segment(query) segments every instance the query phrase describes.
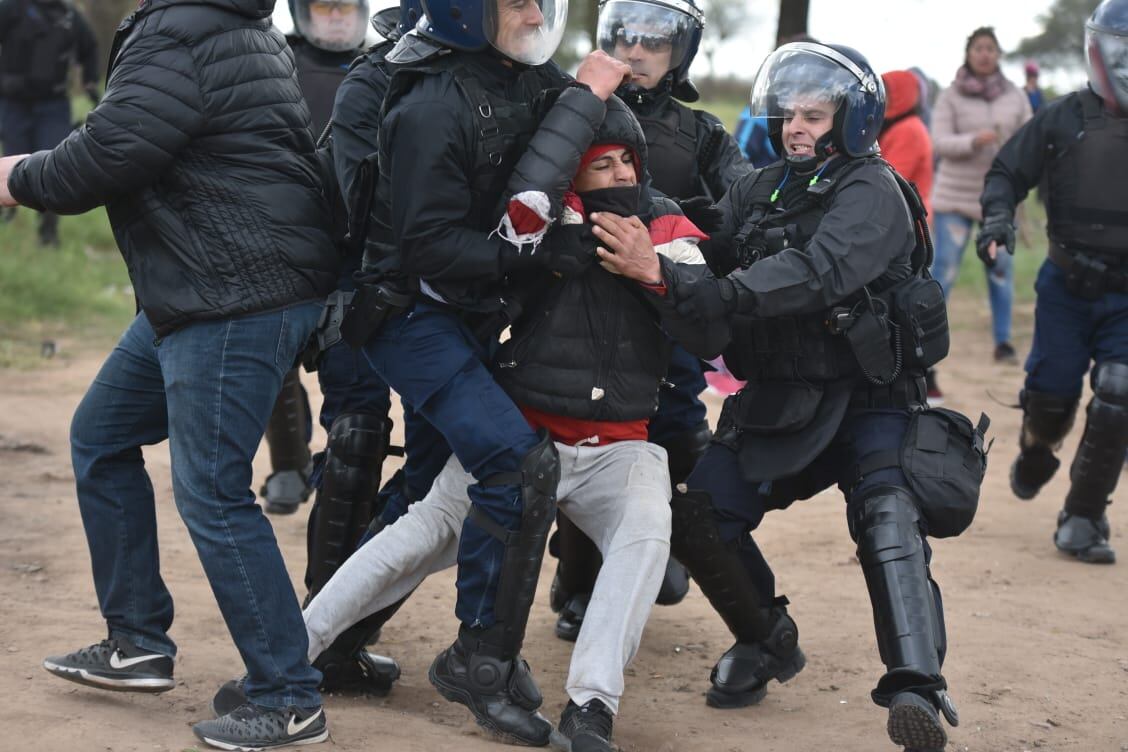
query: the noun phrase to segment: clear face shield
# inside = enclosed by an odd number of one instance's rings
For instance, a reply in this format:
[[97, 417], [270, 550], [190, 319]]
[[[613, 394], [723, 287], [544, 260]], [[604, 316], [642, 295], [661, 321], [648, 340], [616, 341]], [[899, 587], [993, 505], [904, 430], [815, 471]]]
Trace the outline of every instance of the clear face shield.
[[689, 53], [694, 31], [700, 24], [700, 13], [690, 5], [679, 0], [669, 0], [669, 4], [658, 4], [636, 0], [609, 0], [600, 10], [597, 31], [597, 44], [606, 53], [631, 66], [633, 73], [632, 83], [650, 89], [658, 85], [667, 73], [681, 66]]
[[762, 117], [776, 122], [792, 118], [796, 113], [817, 109], [834, 113], [847, 94], [858, 82], [857, 77], [833, 61], [821, 55], [803, 50], [789, 49], [785, 47], [774, 52], [765, 60], [757, 74], [750, 93], [750, 109], [752, 117]]
[[1094, 91], [1119, 115], [1128, 115], [1128, 37], [1086, 27], [1086, 54], [1089, 80]]
[[487, 10], [484, 26], [485, 35], [491, 46], [513, 61], [528, 65], [539, 65], [548, 61], [556, 51], [564, 35], [568, 8], [568, 0], [485, 0]]
[[307, 41], [320, 49], [332, 52], [344, 52], [358, 49], [365, 41], [370, 14], [368, 0], [300, 0], [296, 4], [296, 16], [293, 20], [298, 33]]

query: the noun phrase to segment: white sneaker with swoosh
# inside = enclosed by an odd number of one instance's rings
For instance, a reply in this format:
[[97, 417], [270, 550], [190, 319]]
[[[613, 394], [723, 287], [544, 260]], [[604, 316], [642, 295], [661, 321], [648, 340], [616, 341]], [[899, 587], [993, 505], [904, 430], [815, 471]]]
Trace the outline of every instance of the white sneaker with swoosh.
[[267, 708], [248, 702], [229, 713], [213, 720], [203, 721], [194, 725], [193, 730], [197, 737], [207, 744], [220, 749], [250, 752], [256, 750], [267, 750], [290, 745], [314, 744], [325, 741], [329, 735], [323, 708], [304, 709], [293, 707], [278, 709]]

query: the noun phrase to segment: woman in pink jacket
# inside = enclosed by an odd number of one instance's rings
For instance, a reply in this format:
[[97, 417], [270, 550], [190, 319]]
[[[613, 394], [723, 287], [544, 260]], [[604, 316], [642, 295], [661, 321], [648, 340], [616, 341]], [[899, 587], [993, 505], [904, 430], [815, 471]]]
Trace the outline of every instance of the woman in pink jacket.
[[[1031, 108], [1024, 92], [1005, 78], [999, 68], [1000, 48], [993, 29], [984, 27], [974, 31], [967, 40], [965, 64], [959, 69], [952, 85], [941, 93], [932, 115], [933, 149], [940, 159], [932, 198], [936, 252], [932, 272], [948, 295], [956, 280], [960, 264], [973, 224], [982, 221], [979, 199], [985, 177], [998, 150], [1031, 116]], [[1013, 275], [1010, 254], [1001, 254], [999, 263], [987, 273], [997, 361], [1014, 362], [1018, 359], [1010, 340]]]

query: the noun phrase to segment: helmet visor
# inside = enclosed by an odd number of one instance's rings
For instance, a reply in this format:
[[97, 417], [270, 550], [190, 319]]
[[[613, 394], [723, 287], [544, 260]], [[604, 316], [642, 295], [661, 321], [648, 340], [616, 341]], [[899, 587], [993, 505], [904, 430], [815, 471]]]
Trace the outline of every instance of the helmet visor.
[[568, 8], [568, 0], [485, 0], [486, 6], [484, 29], [487, 40], [496, 49], [511, 60], [528, 65], [539, 65], [548, 61], [556, 51], [564, 35]]
[[342, 52], [355, 50], [362, 46], [365, 40], [369, 18], [369, 0], [300, 0], [295, 4], [297, 12], [294, 21], [298, 33], [308, 42], [321, 49], [333, 52]]
[[646, 88], [653, 88], [671, 71], [676, 69], [684, 63], [690, 50], [695, 31], [701, 26], [700, 17], [690, 14], [694, 9], [686, 2], [683, 10], [676, 9], [684, 4], [678, 2], [670, 5], [630, 0], [611, 0], [601, 6], [597, 30], [597, 44], [605, 52], [632, 67], [635, 83]]
[[815, 107], [835, 112], [849, 92], [858, 88], [860, 82], [858, 76], [830, 57], [803, 48], [799, 44], [783, 46], [771, 54], [760, 67], [752, 86], [750, 97], [750, 110], [753, 117], [784, 119], [792, 117], [796, 111], [805, 111]]
[[1115, 107], [1119, 113], [1128, 113], [1128, 37], [1093, 28], [1086, 27], [1086, 51], [1089, 79], [1093, 89], [1111, 107]]

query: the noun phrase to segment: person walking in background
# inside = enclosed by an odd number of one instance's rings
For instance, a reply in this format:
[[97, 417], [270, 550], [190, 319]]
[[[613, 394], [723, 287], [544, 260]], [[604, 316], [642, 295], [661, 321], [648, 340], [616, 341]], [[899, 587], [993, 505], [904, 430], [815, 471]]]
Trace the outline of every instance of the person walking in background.
[[[1005, 78], [999, 68], [1000, 48], [993, 28], [981, 27], [972, 32], [967, 41], [964, 64], [958, 70], [954, 81], [938, 98], [932, 116], [933, 147], [940, 158], [932, 198], [935, 214], [933, 220], [936, 248], [932, 272], [948, 296], [955, 284], [960, 264], [974, 224], [982, 220], [978, 198], [986, 174], [999, 149], [1031, 116], [1030, 104], [1024, 92]], [[1011, 341], [1011, 310], [1013, 295], [1013, 275], [1011, 259], [1008, 254], [987, 272], [988, 290], [993, 322], [996, 362], [1017, 363], [1017, 355]]]
[[[72, 66], [81, 65], [84, 89], [93, 102], [97, 104], [100, 61], [93, 31], [84, 16], [65, 0], [0, 0], [0, 137], [6, 154], [23, 154], [55, 148], [72, 129], [71, 107], [68, 95], [68, 83]], [[38, 236], [42, 246], [59, 246], [58, 214], [44, 210], [40, 214]]]
[[930, 216], [934, 171], [932, 140], [920, 115], [921, 89], [917, 77], [908, 70], [886, 72], [882, 77], [886, 90], [886, 119], [878, 137], [882, 156], [904, 177], [915, 184]]
[[1040, 72], [1038, 64], [1032, 60], [1028, 60], [1025, 64], [1024, 69], [1026, 80], [1024, 91], [1025, 91], [1033, 113], [1037, 113], [1045, 102], [1045, 95], [1039, 85], [1039, 76]]

